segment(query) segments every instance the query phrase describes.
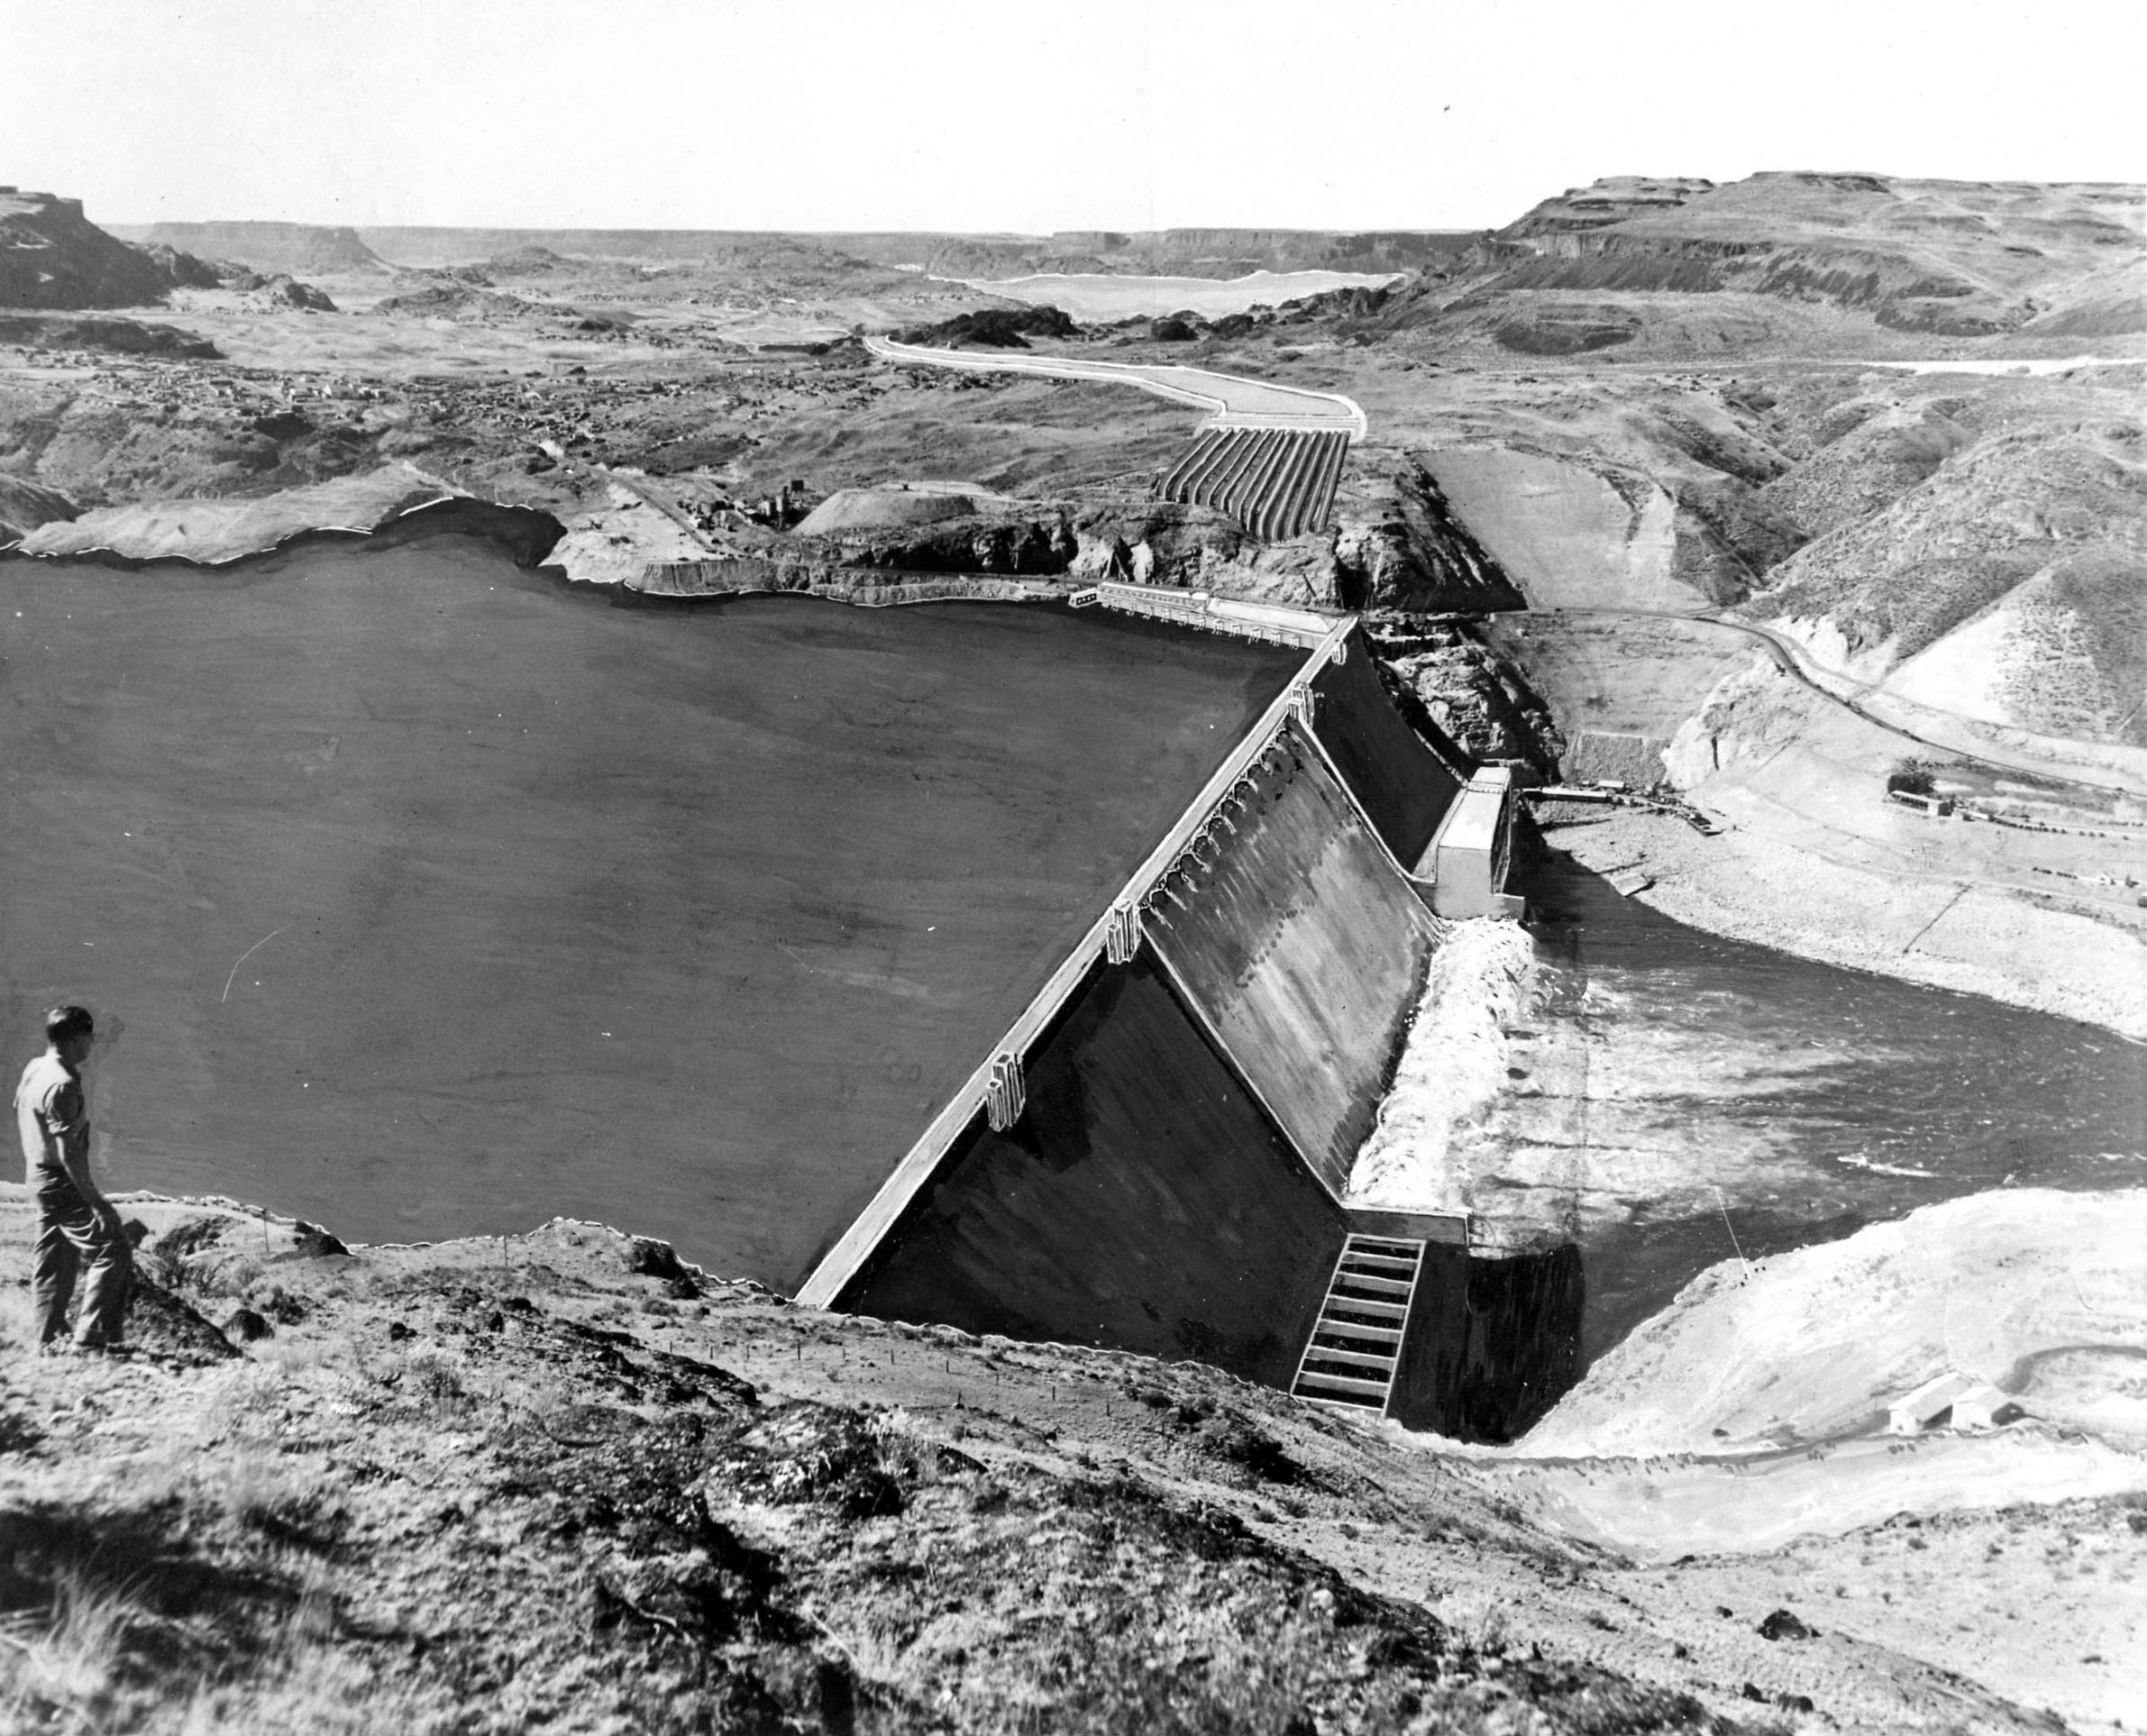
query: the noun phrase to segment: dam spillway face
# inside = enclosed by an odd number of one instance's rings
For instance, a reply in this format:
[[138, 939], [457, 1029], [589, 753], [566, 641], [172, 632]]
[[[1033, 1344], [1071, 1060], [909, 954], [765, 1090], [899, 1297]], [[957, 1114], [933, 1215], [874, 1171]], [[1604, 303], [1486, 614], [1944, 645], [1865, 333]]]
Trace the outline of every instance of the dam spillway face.
[[[1027, 1110], [1011, 1122], [973, 1111], [816, 1299], [880, 1316], [1202, 1360], [1327, 1402], [1354, 1403], [1424, 1426], [1444, 1421], [1466, 1354], [1465, 1220], [1355, 1210], [1345, 1202], [1352, 1161], [1373, 1125], [1442, 927], [1397, 853], [1420, 854], [1457, 793], [1457, 781], [1395, 715], [1364, 650], [1346, 632], [1311, 658], [1293, 704], [1250, 731], [1227, 788], [1195, 805], [1191, 838], [1137, 897], [1138, 941], [1084, 957], [1077, 985], [1024, 1054]], [[1328, 1379], [1307, 1356], [1317, 1332], [1335, 1337], [1329, 1291], [1347, 1247], [1369, 1234], [1407, 1249], [1427, 1276], [1375, 1330], [1379, 1380]], [[1338, 1353], [1361, 1366], [1361, 1343]]]
[[1293, 726], [1261, 756], [1220, 819], [1211, 851], [1192, 852], [1165, 885], [1147, 926], [1158, 957], [1191, 1011], [1255, 1084], [1316, 1174], [1338, 1196], [1346, 1190], [1355, 1155], [1367, 1134], [1431, 951], [1435, 927], [1429, 909], [1395, 869], [1314, 744]]

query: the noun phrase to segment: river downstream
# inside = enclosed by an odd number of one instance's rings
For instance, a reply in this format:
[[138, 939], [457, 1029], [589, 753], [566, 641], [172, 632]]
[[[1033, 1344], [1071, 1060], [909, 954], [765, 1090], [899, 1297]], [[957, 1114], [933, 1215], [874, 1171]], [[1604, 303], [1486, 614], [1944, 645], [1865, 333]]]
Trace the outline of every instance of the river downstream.
[[1592, 1358], [1658, 1309], [1704, 1266], [1846, 1235], [1865, 1224], [1963, 1194], [2018, 1184], [2088, 1191], [2147, 1184], [2147, 1049], [2098, 1028], [1869, 973], [1840, 969], [1695, 929], [1626, 898], [1562, 854], [1549, 854], [1529, 873], [1539, 960], [1533, 1003], [1510, 1037], [1510, 1088], [1466, 1144], [1476, 1209], [1517, 1240], [1568, 1239], [1579, 1246], [1586, 1273], [1582, 1353]]

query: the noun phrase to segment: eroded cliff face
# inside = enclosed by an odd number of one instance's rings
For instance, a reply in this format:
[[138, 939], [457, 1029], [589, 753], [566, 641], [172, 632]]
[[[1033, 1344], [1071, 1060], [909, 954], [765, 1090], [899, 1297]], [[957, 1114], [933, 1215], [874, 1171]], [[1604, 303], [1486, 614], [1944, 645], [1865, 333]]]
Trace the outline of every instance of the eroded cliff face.
[[[1680, 320], [1687, 310], [1675, 304], [1643, 305], [1652, 296], [1747, 297], [1839, 310], [1887, 331], [1960, 340], [2033, 329], [2102, 336], [2140, 331], [2138, 188], [2115, 184], [1939, 181], [1880, 175], [1767, 171], [1722, 187], [1697, 178], [1613, 177], [1549, 199], [1471, 248], [1446, 277], [1427, 273], [1395, 295], [1380, 319], [1385, 331], [1454, 324], [1475, 309], [1495, 315], [1490, 333], [1502, 347], [1530, 354], [1565, 354], [1633, 343], [1660, 319]], [[1574, 301], [1584, 293], [1606, 298], [1592, 307]], [[1547, 291], [1558, 302], [1530, 306]]]
[[1353, 608], [1448, 612], [1475, 612], [1526, 607], [1526, 599], [1501, 566], [1462, 522], [1430, 471], [1412, 456], [1404, 457], [1365, 507], [1345, 511], [1333, 544], [1342, 603]]
[[161, 302], [173, 285], [215, 279], [200, 260], [169, 249], [151, 254], [126, 244], [88, 221], [79, 200], [9, 188], [0, 189], [0, 308], [76, 308], [143, 306]]
[[1425, 616], [1396, 615], [1373, 621], [1367, 632], [1399, 708], [1448, 758], [1457, 751], [1470, 762], [1507, 761], [1528, 764], [1547, 778], [1557, 774], [1560, 737], [1548, 710], [1518, 672], [1477, 640], [1465, 621]]

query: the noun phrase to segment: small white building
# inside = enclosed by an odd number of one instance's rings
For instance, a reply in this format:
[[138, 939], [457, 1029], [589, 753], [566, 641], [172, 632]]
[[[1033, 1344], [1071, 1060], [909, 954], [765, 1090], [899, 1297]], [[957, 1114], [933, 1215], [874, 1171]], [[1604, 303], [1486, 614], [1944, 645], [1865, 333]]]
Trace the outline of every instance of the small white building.
[[1978, 1376], [1956, 1370], [1933, 1378], [1893, 1403], [1888, 1410], [1888, 1431], [1897, 1434], [1916, 1434], [1934, 1428], [1980, 1429], [2002, 1426], [2024, 1414], [2016, 1403], [1999, 1388]]
[[1431, 881], [1433, 911], [1442, 918], [1462, 918], [1489, 916], [1519, 918], [1522, 900], [1503, 891], [1510, 863], [1515, 804], [1512, 772], [1505, 765], [1479, 768], [1449, 806], [1414, 872], [1417, 877]]

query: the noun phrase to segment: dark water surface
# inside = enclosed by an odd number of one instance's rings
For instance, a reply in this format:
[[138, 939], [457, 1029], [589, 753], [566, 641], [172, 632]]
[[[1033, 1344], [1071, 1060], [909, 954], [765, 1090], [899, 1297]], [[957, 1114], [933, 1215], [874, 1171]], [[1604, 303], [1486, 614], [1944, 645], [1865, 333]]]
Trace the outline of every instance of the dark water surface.
[[869, 611], [789, 598], [661, 612], [622, 609], [516, 565], [480, 541], [446, 533], [397, 548], [323, 544], [218, 571], [0, 561], [0, 1000], [8, 1041], [26, 1056], [43, 1006], [68, 998], [92, 1004], [107, 1032], [89, 1076], [107, 1183], [263, 1200], [369, 1240], [519, 1229], [566, 1212], [672, 1238], [690, 1258], [787, 1287], [799, 1282], [1302, 660], [1296, 654], [1093, 611], [969, 605]]
[[1529, 869], [1531, 906], [1541, 914], [1538, 949], [1564, 987], [1549, 1013], [1585, 1035], [1594, 1059], [1576, 1174], [1606, 1166], [1613, 1151], [1645, 1192], [1650, 1162], [1675, 1176], [1624, 1225], [1581, 1224], [1587, 1286], [1583, 1350], [1599, 1355], [1708, 1265], [1829, 1238], [1941, 1200], [2013, 1184], [2087, 1191], [2147, 1185], [2147, 1048], [2098, 1028], [1865, 972], [1840, 969], [1692, 928], [1625, 898], [1561, 854], [1549, 853]]

